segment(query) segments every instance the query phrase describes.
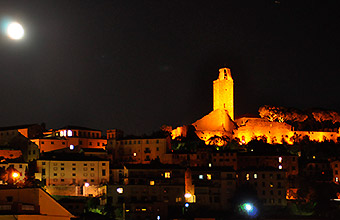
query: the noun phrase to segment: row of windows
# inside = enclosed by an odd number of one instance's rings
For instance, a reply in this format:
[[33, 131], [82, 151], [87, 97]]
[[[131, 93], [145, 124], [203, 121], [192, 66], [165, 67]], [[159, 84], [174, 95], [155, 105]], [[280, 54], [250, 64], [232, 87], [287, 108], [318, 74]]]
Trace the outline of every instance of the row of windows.
[[[53, 182], [58, 182], [59, 180], [55, 178], [54, 180], [53, 178]], [[65, 182], [65, 179], [60, 179], [60, 182]], [[72, 179], [72, 183], [73, 181], [75, 184], [76, 180], [77, 179]], [[89, 181], [93, 183], [94, 181], [94, 179], [92, 179]], [[87, 179], [82, 180], [85, 182], [87, 182]]]
[[[83, 143], [80, 139], [79, 141], [79, 145], [82, 145]], [[54, 141], [51, 141], [50, 144], [53, 145], [54, 145]], [[42, 141], [41, 144], [44, 145], [45, 143], [45, 141]], [[89, 146], [92, 146], [92, 142], [89, 142]], [[100, 142], [97, 142], [97, 146], [100, 146]], [[62, 142], [62, 145], [65, 145], [65, 142]], [[102, 146], [105, 146], [105, 143], [102, 143]], [[47, 142], [46, 144], [48, 144]]]
[[[87, 167], [83, 167], [83, 170], [86, 171], [89, 169]], [[57, 171], [58, 169], [58, 167], [53, 167], [53, 170]], [[60, 167], [60, 170], [65, 170], [65, 168], [64, 167]], [[72, 167], [72, 170], [75, 171], [76, 169], [76, 167]], [[92, 168], [90, 168], [91, 171], [95, 171], [94, 170], [93, 166]]]
[[[106, 176], [106, 170], [104, 169], [102, 169], [102, 176]], [[42, 175], [46, 175], [46, 169], [43, 168], [42, 171]], [[54, 173], [53, 176], [58, 176], [58, 174], [56, 173]], [[63, 176], [66, 174], [64, 173], [60, 173], [61, 176]], [[72, 176], [76, 176], [76, 173], [72, 173]], [[85, 176], [89, 175], [88, 174], [86, 173], [82, 174]], [[94, 173], [89, 174], [91, 175], [92, 176], [94, 176]]]
[[58, 133], [55, 134], [58, 136], [66, 136], [71, 137], [73, 136], [78, 137], [78, 133], [79, 135], [79, 137], [99, 138], [100, 132], [92, 132], [78, 131], [80, 132], [69, 130], [63, 130]]
[[[34, 150], [32, 150], [32, 154], [35, 155], [36, 153], [36, 151]], [[28, 155], [31, 155], [31, 150], [29, 150], [28, 153]]]
[[[245, 177], [246, 180], [249, 180], [250, 178], [250, 174], [246, 174]], [[277, 179], [282, 179], [282, 175], [280, 174], [278, 174], [276, 175]], [[254, 173], [253, 176], [254, 179], [257, 179], [258, 178], [258, 174], [256, 173]], [[274, 174], [270, 174], [268, 175], [270, 179], [273, 179], [274, 178]], [[263, 180], [264, 179], [266, 178], [266, 174], [262, 174], [261, 176]]]
[[[65, 173], [60, 173], [60, 176], [65, 176]], [[88, 176], [88, 173], [83, 173], [83, 176]], [[76, 173], [72, 173], [72, 176], [77, 176], [77, 174]], [[93, 177], [94, 177], [94, 173], [90, 173], [90, 176]], [[58, 173], [54, 173], [53, 176], [58, 176]], [[103, 173], [106, 174], [106, 172]], [[104, 174], [103, 176], [105, 176]]]
[[[53, 166], [58, 166], [58, 163], [53, 163]], [[64, 163], [60, 163], [60, 166], [64, 166], [66, 164]], [[90, 166], [94, 166], [96, 164], [94, 163], [90, 163]], [[89, 164], [85, 163], [84, 162], [83, 166], [87, 166]], [[106, 166], [106, 163], [101, 163], [102, 166]], [[46, 162], [42, 162], [42, 165], [46, 165]], [[76, 163], [72, 163], [72, 166], [76, 166]], [[78, 164], [79, 166], [79, 163]]]

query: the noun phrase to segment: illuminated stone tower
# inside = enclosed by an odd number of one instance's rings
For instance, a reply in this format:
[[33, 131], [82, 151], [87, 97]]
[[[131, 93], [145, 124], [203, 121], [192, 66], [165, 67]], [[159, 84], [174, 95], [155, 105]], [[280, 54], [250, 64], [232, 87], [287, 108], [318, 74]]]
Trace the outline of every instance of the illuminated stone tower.
[[223, 68], [219, 69], [219, 76], [217, 80], [213, 81], [213, 110], [222, 109], [227, 110], [232, 120], [234, 120], [234, 103], [233, 84], [233, 80], [231, 76], [231, 72], [229, 68]]

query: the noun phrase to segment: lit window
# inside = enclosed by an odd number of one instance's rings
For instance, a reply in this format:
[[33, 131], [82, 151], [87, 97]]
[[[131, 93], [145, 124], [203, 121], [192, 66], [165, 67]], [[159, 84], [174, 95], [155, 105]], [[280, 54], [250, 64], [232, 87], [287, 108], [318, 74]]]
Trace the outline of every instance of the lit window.
[[282, 165], [279, 165], [279, 169], [282, 169]]
[[165, 178], [170, 178], [171, 175], [170, 172], [165, 172]]
[[246, 174], [246, 180], [249, 181], [250, 177], [250, 175], [248, 174]]
[[116, 193], [123, 194], [123, 188], [119, 187], [119, 189], [118, 187], [116, 191], [118, 192]]
[[133, 155], [135, 158], [137, 154], [135, 153], [133, 153]]
[[70, 130], [67, 131], [67, 136], [71, 137], [72, 135], [72, 131]]
[[212, 177], [211, 174], [207, 174], [207, 180], [211, 180]]
[[273, 188], [273, 183], [270, 183], [270, 187]]
[[70, 150], [74, 150], [74, 145], [70, 145]]
[[61, 137], [64, 136], [64, 131], [60, 131], [60, 135]]
[[335, 182], [339, 182], [339, 178], [337, 177], [335, 177]]
[[279, 163], [282, 163], [282, 157], [279, 157]]
[[254, 175], [254, 179], [257, 179], [257, 174], [255, 173]]
[[212, 167], [212, 165], [213, 164], [209, 163], [209, 167]]
[[155, 183], [152, 179], [150, 182], [151, 187], [152, 186], [156, 184]]
[[313, 156], [313, 159], [316, 159], [316, 156]]
[[199, 175], [199, 179], [203, 179], [204, 178], [203, 175]]

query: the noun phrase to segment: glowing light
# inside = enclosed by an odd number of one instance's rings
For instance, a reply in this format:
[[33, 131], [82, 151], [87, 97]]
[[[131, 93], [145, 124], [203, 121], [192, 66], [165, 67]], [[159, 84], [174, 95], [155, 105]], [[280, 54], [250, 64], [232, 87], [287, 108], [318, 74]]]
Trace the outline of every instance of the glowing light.
[[70, 145], [69, 149], [70, 147], [70, 150], [74, 150], [74, 145]]
[[249, 181], [250, 177], [250, 175], [248, 174], [246, 174], [246, 180]]
[[67, 136], [71, 137], [72, 135], [72, 131], [70, 130], [67, 131]]
[[337, 177], [335, 177], [335, 181], [338, 182], [339, 182], [339, 178]]
[[24, 30], [21, 24], [20, 24], [16, 22], [13, 22], [9, 24], [7, 28], [7, 33], [8, 37], [14, 40], [19, 40], [23, 38], [24, 34]]
[[135, 158], [137, 154], [135, 153], [133, 153], [133, 155]]
[[316, 159], [316, 156], [313, 156], [313, 159]]
[[189, 203], [185, 203], [185, 207], [188, 208], [189, 207]]
[[145, 212], [147, 210], [144, 208], [142, 208], [142, 211]]
[[205, 177], [203, 175], [199, 175], [199, 179], [203, 179]]
[[151, 184], [152, 186], [156, 184], [155, 183], [152, 179], [150, 182], [150, 186]]
[[279, 169], [282, 169], [282, 165], [279, 165]]
[[165, 178], [170, 178], [171, 175], [170, 172], [165, 172]]
[[12, 175], [13, 178], [17, 178], [21, 175], [17, 172], [13, 172]]
[[84, 185], [85, 187], [89, 187], [90, 185], [90, 184], [86, 182]]
[[211, 174], [207, 174], [207, 180], [211, 180], [212, 177]]
[[119, 187], [121, 188], [117, 188], [116, 192], [117, 190], [117, 193], [122, 194], [123, 194], [123, 188]]
[[241, 213], [249, 215], [251, 217], [256, 217], [258, 215], [258, 211], [256, 207], [253, 204], [249, 203], [245, 203], [240, 205], [240, 209]]
[[160, 216], [157, 216], [157, 220], [160, 220]]
[[212, 165], [213, 164], [209, 163], [209, 167], [212, 167]]
[[188, 193], [187, 192], [184, 196], [186, 199], [187, 197], [187, 199], [192, 197], [192, 194]]
[[248, 210], [248, 212], [252, 210], [253, 208], [251, 204], [245, 204], [245, 208], [247, 212]]
[[279, 157], [279, 163], [282, 163], [282, 157]]
[[257, 179], [257, 174], [255, 173], [254, 175], [254, 179]]

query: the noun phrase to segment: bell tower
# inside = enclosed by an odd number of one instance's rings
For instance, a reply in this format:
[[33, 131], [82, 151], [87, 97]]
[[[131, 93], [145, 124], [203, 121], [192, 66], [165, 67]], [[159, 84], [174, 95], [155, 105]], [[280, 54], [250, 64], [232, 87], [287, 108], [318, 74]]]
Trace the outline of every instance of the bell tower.
[[222, 109], [227, 110], [231, 119], [234, 120], [234, 99], [233, 84], [233, 80], [231, 76], [231, 72], [229, 68], [223, 68], [219, 69], [219, 75], [218, 79], [213, 81], [213, 110]]

